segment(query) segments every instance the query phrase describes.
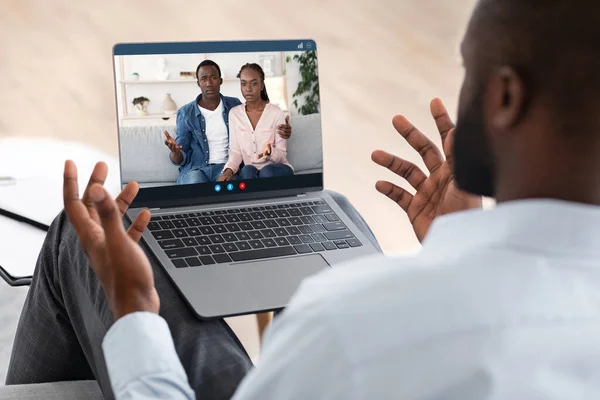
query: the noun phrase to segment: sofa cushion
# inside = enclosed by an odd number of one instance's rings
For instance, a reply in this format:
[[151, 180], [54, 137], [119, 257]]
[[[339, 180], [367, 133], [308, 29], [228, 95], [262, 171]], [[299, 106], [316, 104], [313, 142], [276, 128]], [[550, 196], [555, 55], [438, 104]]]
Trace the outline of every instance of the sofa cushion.
[[103, 400], [104, 398], [97, 381], [66, 381], [62, 382], [0, 386], [0, 400], [6, 399], [35, 400], [41, 399], [48, 400], [78, 400], [82, 399], [91, 400]]
[[294, 116], [290, 118], [289, 122], [292, 127], [292, 135], [288, 140], [287, 149], [288, 147], [288, 160], [293, 167], [296, 173], [307, 173], [311, 170], [322, 170], [323, 166], [323, 159], [322, 154], [323, 150], [322, 143], [321, 117], [319, 113], [303, 116]]

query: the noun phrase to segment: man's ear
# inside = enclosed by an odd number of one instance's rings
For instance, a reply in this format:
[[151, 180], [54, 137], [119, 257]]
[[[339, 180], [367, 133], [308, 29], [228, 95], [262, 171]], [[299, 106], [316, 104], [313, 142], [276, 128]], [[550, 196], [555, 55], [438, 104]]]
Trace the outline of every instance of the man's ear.
[[501, 67], [492, 75], [490, 83], [488, 87], [488, 100], [487, 102], [490, 120], [494, 128], [499, 129], [505, 129], [510, 128], [517, 124], [525, 112], [526, 102], [526, 89], [524, 81], [512, 67]]

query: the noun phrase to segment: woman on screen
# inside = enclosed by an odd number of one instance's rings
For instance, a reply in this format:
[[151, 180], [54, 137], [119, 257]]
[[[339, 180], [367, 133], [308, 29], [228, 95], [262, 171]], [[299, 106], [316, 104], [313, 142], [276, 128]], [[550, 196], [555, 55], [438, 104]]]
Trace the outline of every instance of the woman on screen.
[[282, 109], [270, 102], [264, 83], [265, 77], [263, 70], [258, 64], [244, 64], [238, 75], [240, 82], [242, 94], [246, 102], [231, 109], [229, 115], [230, 147], [228, 162], [226, 163], [219, 181], [229, 181], [239, 170], [242, 161], [244, 165], [239, 174], [239, 178], [244, 180], [258, 178], [281, 177], [292, 176], [294, 172], [293, 168], [287, 160], [287, 139], [283, 139], [276, 131], [277, 125], [286, 124], [286, 117]]

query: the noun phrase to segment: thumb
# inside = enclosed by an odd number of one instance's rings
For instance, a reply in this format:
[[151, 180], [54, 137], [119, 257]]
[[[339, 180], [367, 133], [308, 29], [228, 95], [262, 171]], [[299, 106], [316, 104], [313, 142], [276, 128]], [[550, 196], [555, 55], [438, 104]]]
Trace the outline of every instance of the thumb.
[[171, 139], [171, 137], [169, 133], [168, 134], [168, 130], [167, 132], [165, 129], [164, 134], [167, 139]]
[[289, 126], [289, 118], [290, 118], [288, 114], [285, 119], [287, 125], [288, 124]]
[[117, 204], [100, 184], [94, 184], [90, 189], [89, 195], [92, 200], [100, 218], [100, 223], [105, 233], [107, 243], [114, 241], [121, 241], [125, 232], [121, 217], [120, 211]]

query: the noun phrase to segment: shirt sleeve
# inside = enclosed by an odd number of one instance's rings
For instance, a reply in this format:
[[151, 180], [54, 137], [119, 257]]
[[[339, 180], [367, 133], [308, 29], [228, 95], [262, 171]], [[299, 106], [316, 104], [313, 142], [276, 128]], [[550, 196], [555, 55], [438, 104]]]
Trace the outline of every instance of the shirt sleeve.
[[283, 163], [287, 161], [287, 139], [282, 138], [277, 132], [277, 128], [278, 126], [286, 123], [285, 119], [285, 115], [283, 111], [279, 109], [276, 114], [275, 122], [274, 126], [275, 132], [274, 137], [274, 143], [272, 147], [272, 151], [269, 157], [270, 160], [277, 163]]
[[103, 341], [102, 346], [113, 391], [117, 399], [183, 399], [188, 400], [195, 399], [195, 394], [188, 382], [187, 376], [179, 359], [166, 321], [158, 315], [150, 312], [135, 312], [127, 315], [117, 320], [107, 333]]
[[175, 139], [176, 143], [182, 147], [181, 152], [183, 156], [182, 163], [178, 164], [173, 161], [170, 156], [170, 151], [168, 156], [171, 163], [179, 167], [184, 166], [188, 163], [189, 159], [188, 155], [191, 150], [191, 142], [192, 132], [189, 131], [185, 122], [185, 118], [181, 109], [177, 112], [176, 123], [176, 137]]
[[356, 393], [351, 361], [344, 350], [343, 343], [329, 316], [324, 312], [326, 305], [311, 301], [315, 294], [311, 289], [305, 287], [296, 297], [296, 307], [292, 305], [273, 321], [273, 325], [267, 329], [259, 362], [249, 373], [241, 383], [233, 399], [238, 400], [283, 399], [355, 399]]
[[243, 159], [241, 150], [237, 136], [239, 132], [239, 124], [238, 119], [233, 115], [236, 109], [232, 109], [229, 114], [229, 153], [228, 160], [226, 164], [223, 169], [223, 171], [228, 168], [232, 170], [234, 174], [238, 171]]

